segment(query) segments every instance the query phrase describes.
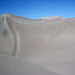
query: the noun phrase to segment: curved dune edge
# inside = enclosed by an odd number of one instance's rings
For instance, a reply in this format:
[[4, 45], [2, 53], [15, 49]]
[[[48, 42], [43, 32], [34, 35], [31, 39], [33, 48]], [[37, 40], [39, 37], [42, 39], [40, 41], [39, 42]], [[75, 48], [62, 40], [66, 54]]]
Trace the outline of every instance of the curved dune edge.
[[5, 18], [7, 26], [8, 25], [9, 25], [11, 26], [9, 26], [13, 34], [14, 38], [14, 49], [13, 56], [14, 56], [18, 57], [20, 48], [20, 37], [18, 31], [14, 30], [12, 26], [9, 24], [8, 23], [7, 25], [8, 21], [7, 15]]

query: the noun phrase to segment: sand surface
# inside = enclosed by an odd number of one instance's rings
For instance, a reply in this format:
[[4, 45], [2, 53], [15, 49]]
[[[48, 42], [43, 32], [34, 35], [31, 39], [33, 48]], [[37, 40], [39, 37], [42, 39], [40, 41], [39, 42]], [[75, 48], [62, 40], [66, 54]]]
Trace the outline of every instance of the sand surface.
[[0, 53], [8, 54], [9, 55], [13, 55], [17, 57], [21, 58], [33, 63], [37, 64], [41, 66], [43, 66], [43, 67], [58, 73], [62, 75], [75, 75], [75, 63], [74, 65], [75, 61], [75, 18], [67, 19], [55, 20], [58, 19], [58, 15], [56, 19], [56, 16], [55, 19], [42, 20], [38, 19], [40, 20], [34, 20], [26, 18], [20, 17], [13, 15], [9, 14], [5, 14], [1, 16], [0, 17]]
[[0, 75], [60, 75], [56, 73], [51, 71], [39, 66], [40, 65], [33, 64], [21, 59], [17, 58], [13, 56], [6, 55], [0, 54]]

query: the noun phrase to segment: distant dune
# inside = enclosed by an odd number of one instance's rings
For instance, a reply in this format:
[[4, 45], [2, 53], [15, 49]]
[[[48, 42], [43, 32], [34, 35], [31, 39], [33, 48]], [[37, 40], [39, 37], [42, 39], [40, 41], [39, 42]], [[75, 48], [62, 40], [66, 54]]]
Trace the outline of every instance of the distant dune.
[[46, 17], [45, 17], [35, 20], [27, 18], [21, 17], [7, 13], [0, 16], [0, 53], [6, 54], [14, 56], [25, 59], [26, 60], [33, 63], [37, 64], [55, 72], [62, 75], [75, 75], [75, 18], [67, 19], [64, 18], [60, 16]]
[[39, 20], [50, 21], [58, 21], [66, 19], [60, 16], [53, 16], [51, 17], [45, 17], [39, 18]]

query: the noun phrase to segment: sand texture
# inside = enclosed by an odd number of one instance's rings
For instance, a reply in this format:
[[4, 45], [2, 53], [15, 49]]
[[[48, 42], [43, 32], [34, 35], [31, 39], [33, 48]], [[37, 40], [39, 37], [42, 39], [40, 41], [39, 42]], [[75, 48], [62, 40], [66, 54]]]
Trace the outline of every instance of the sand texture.
[[0, 17], [0, 53], [6, 54], [18, 57], [26, 60], [27, 61], [31, 62], [35, 64], [37, 64], [46, 68], [62, 75], [75, 75], [75, 18], [67, 19], [65, 19], [59, 16], [51, 17], [46, 17], [35, 20], [22, 17], [21, 17], [14, 15], [9, 14], [5, 14], [1, 16]]

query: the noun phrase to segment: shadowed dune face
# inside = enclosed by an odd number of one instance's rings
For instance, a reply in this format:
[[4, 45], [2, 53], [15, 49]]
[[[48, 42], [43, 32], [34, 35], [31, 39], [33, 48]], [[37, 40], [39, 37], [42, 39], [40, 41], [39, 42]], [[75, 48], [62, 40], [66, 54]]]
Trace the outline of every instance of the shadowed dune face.
[[[6, 18], [7, 25], [4, 23], [3, 23], [4, 25], [1, 24], [3, 21], [2, 19], [5, 15], [2, 15], [4, 16], [0, 17], [1, 20], [0, 20], [0, 27], [1, 25], [7, 29], [7, 30], [2, 29], [1, 27], [0, 32], [0, 36], [1, 34], [0, 39], [3, 40], [7, 40], [7, 41], [3, 41], [3, 43], [7, 42], [8, 41], [9, 41], [9, 44], [7, 44], [8, 45], [6, 49], [6, 44], [5, 44], [4, 49], [3, 46], [0, 47], [1, 49], [2, 47], [4, 51], [4, 53], [12, 55], [13, 53], [13, 56], [15, 51], [15, 56], [17, 55], [18, 57], [23, 58], [28, 61], [38, 64], [44, 67], [54, 71], [62, 75], [74, 75], [75, 73], [74, 71], [75, 67], [74, 62], [75, 64], [75, 45], [74, 47], [75, 43], [75, 18], [69, 19], [62, 19], [64, 18], [60, 19], [62, 20], [56, 21], [56, 19], [59, 19], [55, 17], [55, 20], [53, 16], [52, 22], [50, 21], [44, 21], [32, 20], [25, 18], [14, 16], [12, 15], [8, 16], [6, 15]], [[4, 38], [4, 36], [2, 35], [2, 31], [4, 35], [6, 34], [10, 33], [10, 37], [7, 35], [8, 37]], [[19, 36], [17, 37], [16, 34], [17, 36], [16, 32], [17, 32]], [[51, 18], [48, 18], [48, 20], [51, 20]], [[10, 48], [10, 54], [8, 51]], [[4, 44], [0, 44], [1, 45], [4, 45]], [[7, 28], [8, 25], [8, 29]], [[12, 34], [12, 38], [11, 36]], [[10, 40], [8, 39], [10, 38]], [[4, 30], [4, 33], [3, 31]], [[18, 38], [19, 37], [19, 40]]]

